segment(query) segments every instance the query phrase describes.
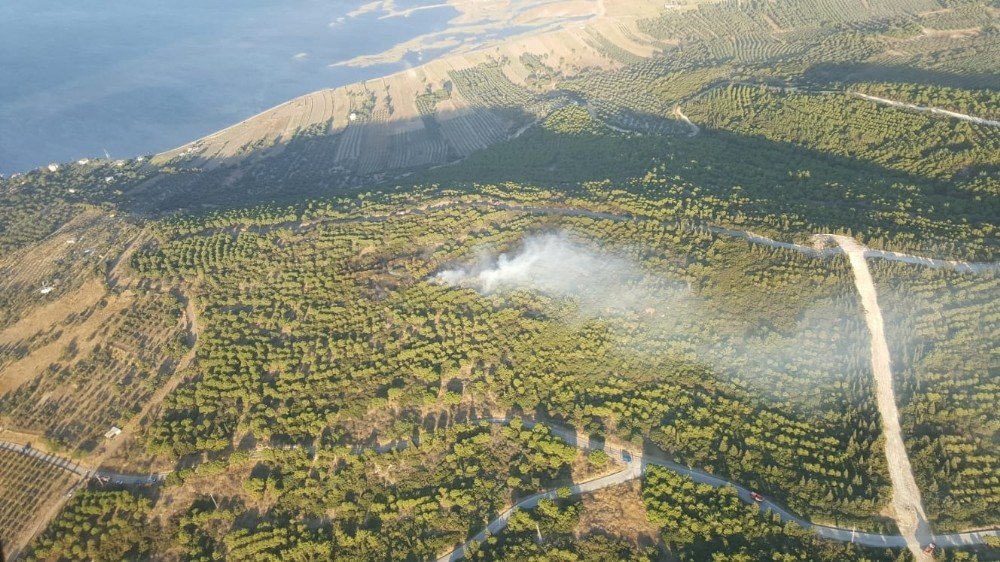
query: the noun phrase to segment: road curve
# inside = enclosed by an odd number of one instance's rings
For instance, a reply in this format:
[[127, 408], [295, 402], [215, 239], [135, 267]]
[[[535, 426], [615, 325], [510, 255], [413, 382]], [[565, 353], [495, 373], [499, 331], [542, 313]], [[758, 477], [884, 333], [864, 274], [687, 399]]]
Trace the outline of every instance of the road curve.
[[[617, 460], [627, 460], [625, 469], [614, 474], [568, 487], [572, 496], [590, 492], [616, 485], [641, 477], [650, 465], [662, 467], [690, 478], [695, 482], [716, 487], [731, 486], [736, 489], [738, 497], [746, 503], [759, 505], [762, 511], [777, 514], [783, 523], [792, 522], [824, 539], [873, 547], [900, 548], [908, 546], [907, 538], [900, 535], [859, 532], [853, 529], [815, 524], [791, 512], [783, 506], [767, 499], [757, 503], [751, 496], [751, 490], [729, 480], [675, 462], [658, 453], [644, 453], [640, 451], [607, 445], [599, 440], [592, 440], [570, 428], [553, 423], [523, 420], [524, 427], [531, 427], [537, 423], [543, 423], [554, 434], [573, 446], [586, 450], [598, 449], [603, 450]], [[496, 534], [504, 529], [515, 510], [533, 508], [543, 499], [552, 499], [558, 496], [558, 488], [528, 496], [501, 513], [484, 528], [461, 545], [437, 558], [437, 562], [450, 562], [461, 559], [474, 542], [482, 542], [487, 536]], [[1000, 538], [1000, 528], [922, 537], [926, 544], [933, 541], [940, 547], [953, 547], [983, 544], [990, 537]], [[478, 421], [493, 423], [509, 423], [507, 418], [493, 418]]]
[[[893, 505], [897, 515], [908, 512], [915, 515], [917, 523], [915, 532], [903, 531], [906, 536], [858, 533], [851, 529], [814, 525], [770, 501], [763, 502], [761, 507], [779, 515], [783, 521], [792, 521], [824, 538], [873, 546], [909, 546], [919, 561], [923, 555], [914, 548], [931, 540], [944, 547], [982, 544], [989, 537], [1000, 537], [1000, 528], [932, 536], [920, 505], [919, 491], [912, 476], [904, 446], [902, 452], [906, 464], [900, 475], [891, 474], [893, 483]], [[688, 228], [745, 239], [751, 243], [791, 250], [812, 256], [825, 258], [845, 252], [855, 270], [855, 281], [862, 298], [873, 339], [873, 368], [875, 372], [875, 332], [859, 277], [855, 262], [859, 259], [871, 281], [864, 258], [876, 258], [936, 268], [947, 268], [966, 273], [1000, 273], [1000, 263], [959, 261], [931, 258], [890, 251], [868, 249], [849, 237], [819, 234], [819, 238], [837, 241], [838, 247], [825, 248], [778, 241], [756, 233], [708, 225]], [[486, 207], [528, 213], [586, 217], [616, 221], [642, 222], [649, 221], [665, 224], [679, 224], [644, 216], [604, 212], [581, 208], [530, 206], [494, 200], [480, 201], [446, 201], [384, 215], [375, 215], [359, 219], [341, 217], [315, 220], [308, 223], [281, 223], [261, 228], [289, 227], [302, 228], [326, 222], [386, 221], [395, 216], [402, 216], [453, 207]], [[646, 464], [662, 466], [688, 476], [699, 482], [716, 486], [733, 485], [743, 501], [752, 502], [748, 490], [736, 484], [709, 474], [682, 466], [663, 458], [647, 456], [639, 473], [632, 475], [633, 460], [623, 472], [570, 488], [573, 493], [584, 493], [640, 476]], [[23, 445], [0, 441], [0, 447], [30, 455], [80, 475], [124, 485], [152, 484], [162, 482], [169, 473], [143, 475], [117, 473], [103, 470], [91, 471], [73, 461], [31, 449], [24, 450]], [[892, 418], [898, 427], [898, 412], [892, 398], [892, 410], [896, 415], [886, 414], [881, 405], [883, 395], [891, 397], [891, 370], [889, 374], [889, 395], [877, 391], [883, 423]], [[575, 433], [552, 424], [547, 424], [556, 434], [579, 447], [590, 448], [577, 442]], [[906, 501], [897, 502], [897, 490], [909, 490]], [[887, 454], [899, 447], [891, 444], [887, 433]], [[527, 507], [531, 497], [510, 508]], [[502, 529], [506, 524], [509, 512], [497, 528]], [[886, 350], [884, 366], [888, 369], [888, 354]], [[906, 523], [900, 522], [900, 529], [909, 529]], [[850, 252], [840, 240], [852, 245]], [[890, 459], [890, 473], [894, 462]], [[550, 491], [538, 496], [537, 501]], [[488, 528], [482, 532], [494, 532]]]
[[[749, 504], [757, 503], [750, 496], [751, 490], [732, 481], [675, 462], [658, 453], [644, 454], [640, 451], [616, 446], [594, 439], [571, 428], [554, 423], [523, 419], [522, 424], [529, 429], [539, 423], [546, 426], [552, 433], [572, 446], [585, 450], [602, 450], [615, 459], [624, 460], [627, 452], [630, 459], [622, 471], [598, 479], [569, 486], [570, 494], [577, 495], [620, 484], [641, 477], [650, 465], [662, 467], [688, 477], [696, 482], [716, 487], [731, 486], [735, 488], [740, 499]], [[775, 502], [766, 499], [758, 504], [762, 510], [777, 514], [783, 522], [793, 522], [816, 533], [819, 537], [840, 542], [848, 542], [875, 547], [903, 547], [907, 545], [904, 537], [898, 535], [858, 532], [852, 529], [814, 524]], [[170, 473], [144, 474], [126, 474], [103, 470], [92, 471], [70, 460], [31, 449], [25, 450], [23, 445], [0, 441], [0, 448], [30, 455], [85, 477], [89, 475], [107, 478], [110, 484], [131, 485], [161, 484]], [[543, 499], [550, 499], [559, 495], [558, 488], [524, 498], [492, 521], [486, 528], [468, 541], [481, 541], [486, 533], [495, 534], [505, 527], [511, 514], [518, 509], [533, 508]], [[972, 546], [982, 544], [990, 537], [1000, 538], [1000, 528], [931, 536], [931, 540], [941, 547]], [[382, 446], [353, 448], [355, 454], [370, 451], [382, 453], [406, 448], [406, 442]], [[439, 561], [459, 560], [471, 543], [467, 542], [441, 557]], [[511, 419], [498, 417], [469, 421], [484, 423], [509, 424]]]

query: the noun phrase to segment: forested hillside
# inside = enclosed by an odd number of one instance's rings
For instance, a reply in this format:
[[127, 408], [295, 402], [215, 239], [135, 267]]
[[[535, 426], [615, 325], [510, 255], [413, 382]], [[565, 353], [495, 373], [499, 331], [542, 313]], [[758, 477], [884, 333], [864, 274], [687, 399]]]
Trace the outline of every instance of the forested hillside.
[[[1000, 133], [997, 111], [997, 5], [973, 0], [781, 0], [608, 6], [605, 16], [394, 76], [299, 98], [225, 131], [156, 157], [59, 165], [0, 180], [0, 527], [6, 555], [30, 560], [431, 560], [462, 555], [474, 560], [1000, 560], [1000, 453], [998, 449]], [[893, 507], [897, 492], [878, 363], [878, 338], [884, 337], [906, 461], [919, 488], [919, 528]]]

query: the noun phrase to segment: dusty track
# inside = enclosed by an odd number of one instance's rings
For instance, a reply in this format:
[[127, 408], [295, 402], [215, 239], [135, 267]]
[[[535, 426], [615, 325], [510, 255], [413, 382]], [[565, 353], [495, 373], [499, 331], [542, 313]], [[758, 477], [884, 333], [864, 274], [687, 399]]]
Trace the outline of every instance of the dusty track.
[[[533, 214], [581, 217], [622, 222], [653, 222], [668, 226], [683, 226], [692, 231], [705, 231], [732, 237], [741, 238], [755, 244], [795, 251], [810, 256], [828, 258], [844, 253], [840, 247], [825, 248], [776, 240], [751, 231], [736, 230], [720, 226], [688, 224], [677, 221], [662, 220], [647, 216], [600, 211], [576, 207], [535, 206], [510, 203], [498, 200], [463, 201], [444, 200], [413, 208], [381, 214], [372, 214], [362, 217], [342, 217], [318, 218], [307, 222], [291, 221], [241, 229], [261, 233], [279, 229], [290, 229], [296, 232], [303, 232], [314, 227], [327, 224], [346, 224], [372, 222], [384, 222], [391, 219], [413, 215], [425, 215], [430, 212], [460, 208], [495, 209]], [[865, 257], [899, 262], [939, 269], [951, 269], [961, 273], [1000, 274], [1000, 262], [974, 262], [927, 257], [900, 252], [872, 249], [865, 247]], [[210, 228], [184, 236], [195, 236], [223, 230], [234, 232], [240, 228], [231, 227], [227, 229]]]
[[859, 92], [849, 92], [849, 95], [881, 104], [893, 107], [920, 112], [924, 112], [942, 115], [976, 124], [996, 127], [1000, 127], [1000, 121], [992, 120], [940, 108], [928, 106], [922, 106], [861, 93]]
[[865, 318], [871, 337], [871, 365], [875, 380], [876, 402], [880, 413], [882, 430], [885, 437], [885, 450], [892, 488], [891, 512], [906, 543], [916, 560], [933, 560], [921, 548], [931, 542], [931, 533], [922, 504], [920, 491], [915, 479], [903, 439], [894, 389], [889, 351], [884, 329], [884, 322], [878, 302], [875, 286], [866, 261], [866, 248], [850, 237], [833, 235], [819, 235], [819, 239], [833, 240], [848, 256], [854, 275], [855, 286], [860, 296]]
[[699, 134], [700, 128], [696, 125], [683, 113], [681, 109], [680, 104], [675, 104], [673, 112], [674, 116], [678, 118], [684, 122], [690, 129], [689, 136], [693, 137]]
[[[91, 457], [82, 463], [33, 448], [25, 450], [24, 443], [0, 442], [0, 447], [31, 456], [73, 473], [80, 477], [71, 487], [70, 492], [93, 477], [103, 482], [120, 485], [148, 485], [161, 483], [169, 473], [140, 474], [122, 473], [100, 468], [102, 463], [116, 452], [126, 440], [135, 434], [141, 424], [163, 400], [184, 379], [186, 369], [195, 358], [200, 330], [197, 309], [189, 293], [180, 291], [185, 303], [185, 316], [191, 340], [191, 349], [178, 360], [171, 377], [150, 399], [138, 414], [134, 416], [123, 426], [121, 434], [114, 440], [103, 444]], [[11, 545], [11, 560], [15, 559], [26, 545], [45, 529], [50, 521], [57, 515], [70, 496], [63, 495], [37, 515], [34, 524], [21, 540]], [[116, 283], [121, 279], [116, 266], [108, 279]], [[141, 243], [141, 236], [125, 251], [130, 255]], [[122, 262], [121, 257], [115, 266]]]
[[799, 93], [813, 95], [843, 95], [862, 99], [895, 108], [938, 115], [960, 120], [979, 125], [994, 127], [1000, 127], [1000, 121], [988, 119], [932, 106], [924, 106], [903, 102], [850, 90], [834, 90], [803, 88], [792, 86], [773, 85], [742, 81], [722, 81], [711, 85], [688, 97], [684, 101], [689, 103], [702, 98], [715, 90], [730, 86], [744, 86], [761, 88], [778, 93]]

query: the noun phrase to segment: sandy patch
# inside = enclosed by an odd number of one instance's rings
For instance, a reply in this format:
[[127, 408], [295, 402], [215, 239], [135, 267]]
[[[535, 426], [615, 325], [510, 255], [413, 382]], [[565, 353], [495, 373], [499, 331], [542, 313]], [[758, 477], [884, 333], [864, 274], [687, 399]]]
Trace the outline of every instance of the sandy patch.
[[582, 496], [581, 501], [580, 522], [575, 530], [576, 536], [585, 536], [592, 533], [607, 534], [623, 539], [637, 547], [659, 544], [659, 529], [647, 520], [645, 505], [642, 500], [640, 481], [632, 481], [620, 485], [604, 489]]
[[101, 279], [93, 278], [77, 290], [63, 295], [54, 301], [44, 304], [22, 318], [17, 322], [0, 332], [0, 345], [17, 343], [26, 339], [33, 335], [57, 326], [73, 314], [81, 313], [98, 302], [106, 293]]

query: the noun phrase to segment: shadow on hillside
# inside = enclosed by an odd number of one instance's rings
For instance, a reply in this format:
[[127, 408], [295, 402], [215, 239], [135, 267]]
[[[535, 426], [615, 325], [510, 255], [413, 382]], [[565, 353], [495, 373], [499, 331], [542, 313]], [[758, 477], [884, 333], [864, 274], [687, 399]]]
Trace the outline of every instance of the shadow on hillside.
[[[357, 122], [333, 134], [301, 134], [285, 142], [265, 147], [250, 147], [240, 155], [207, 161], [194, 156], [180, 157], [165, 163], [154, 177], [125, 190], [123, 205], [126, 211], [148, 215], [181, 210], [196, 210], [217, 207], [240, 207], [263, 202], [292, 203], [308, 198], [339, 195], [359, 189], [403, 182], [412, 174], [447, 167], [475, 154], [490, 153], [493, 147], [517, 141], [517, 137], [537, 136], [542, 122], [557, 112], [577, 106], [574, 119], [559, 120], [557, 127], [595, 129], [578, 118], [587, 106], [587, 100], [575, 93], [557, 91], [539, 97], [527, 108], [474, 108], [393, 122], [392, 127], [380, 122]], [[600, 137], [607, 138], [635, 135], [664, 135], [683, 136], [688, 129], [673, 119], [621, 110], [615, 112], [601, 111], [600, 122], [608, 123]], [[577, 137], [581, 135], [546, 130], [543, 140], [556, 147], [563, 137]], [[587, 157], [586, 152], [565, 153], [565, 158]], [[626, 161], [638, 172], [645, 163]], [[601, 174], [595, 173], [578, 179], [597, 179]], [[561, 158], [558, 150], [545, 151], [556, 158]]]
[[451, 163], [512, 136], [539, 118], [527, 111], [474, 108], [448, 114], [395, 121], [391, 124], [359, 120], [332, 134], [310, 132], [267, 146], [251, 146], [232, 157], [204, 159], [195, 155], [177, 157], [161, 165], [161, 172], [151, 179], [134, 186], [125, 193], [127, 210], [147, 214], [214, 207], [237, 207], [264, 202], [296, 202], [304, 199], [336, 195], [355, 189], [377, 185], [391, 178], [401, 178], [415, 171]]
[[[399, 124], [406, 137], [392, 137], [384, 124], [361, 122], [336, 135], [301, 135], [276, 148], [258, 148], [243, 157], [224, 160], [210, 167], [196, 161], [167, 163], [150, 179], [122, 188], [121, 195], [109, 194], [110, 188], [95, 187], [94, 199], [114, 203], [124, 212], [154, 217], [177, 212], [198, 212], [222, 208], [244, 208], [266, 203], [295, 204], [305, 200], [370, 191], [399, 192], [416, 185], [437, 185], [444, 189], [477, 190], [477, 186], [513, 182], [591, 196], [600, 189], [586, 183], [609, 181], [608, 188], [627, 190], [654, 200], [666, 197], [681, 202], [707, 221], [736, 212], [763, 220], [780, 217], [809, 222], [817, 229], [837, 231], [847, 229], [872, 231], [900, 230], [898, 216], [920, 212], [919, 219], [978, 225], [994, 220], [996, 205], [975, 201], [974, 192], [964, 191], [956, 180], [997, 171], [983, 165], [971, 166], [939, 179], [918, 176], [867, 161], [729, 131], [704, 128], [693, 138], [679, 122], [660, 115], [601, 111], [604, 122], [642, 123], [683, 134], [628, 132], [588, 123], [587, 100], [578, 95], [544, 96], [552, 111], [565, 110], [542, 126], [537, 115], [526, 110], [480, 108], [459, 116], [446, 113]], [[461, 138], [459, 124], [505, 123], [488, 147], [468, 143], [461, 149], [429, 150], [417, 145], [440, 146], [442, 130], [451, 127], [455, 139]], [[412, 150], [414, 158], [393, 157], [397, 150]], [[831, 131], [831, 135], [849, 135], [851, 130]], [[385, 169], [374, 167], [379, 161], [387, 164]]]
[[866, 62], [838, 62], [814, 64], [804, 72], [803, 77], [806, 81], [823, 84], [832, 82], [849, 84], [863, 82], [884, 82], [916, 84], [975, 89], [981, 88], [996, 89], [1000, 81], [1000, 74], [983, 72], [958, 73], [938, 70], [917, 68], [910, 66], [881, 64]]

